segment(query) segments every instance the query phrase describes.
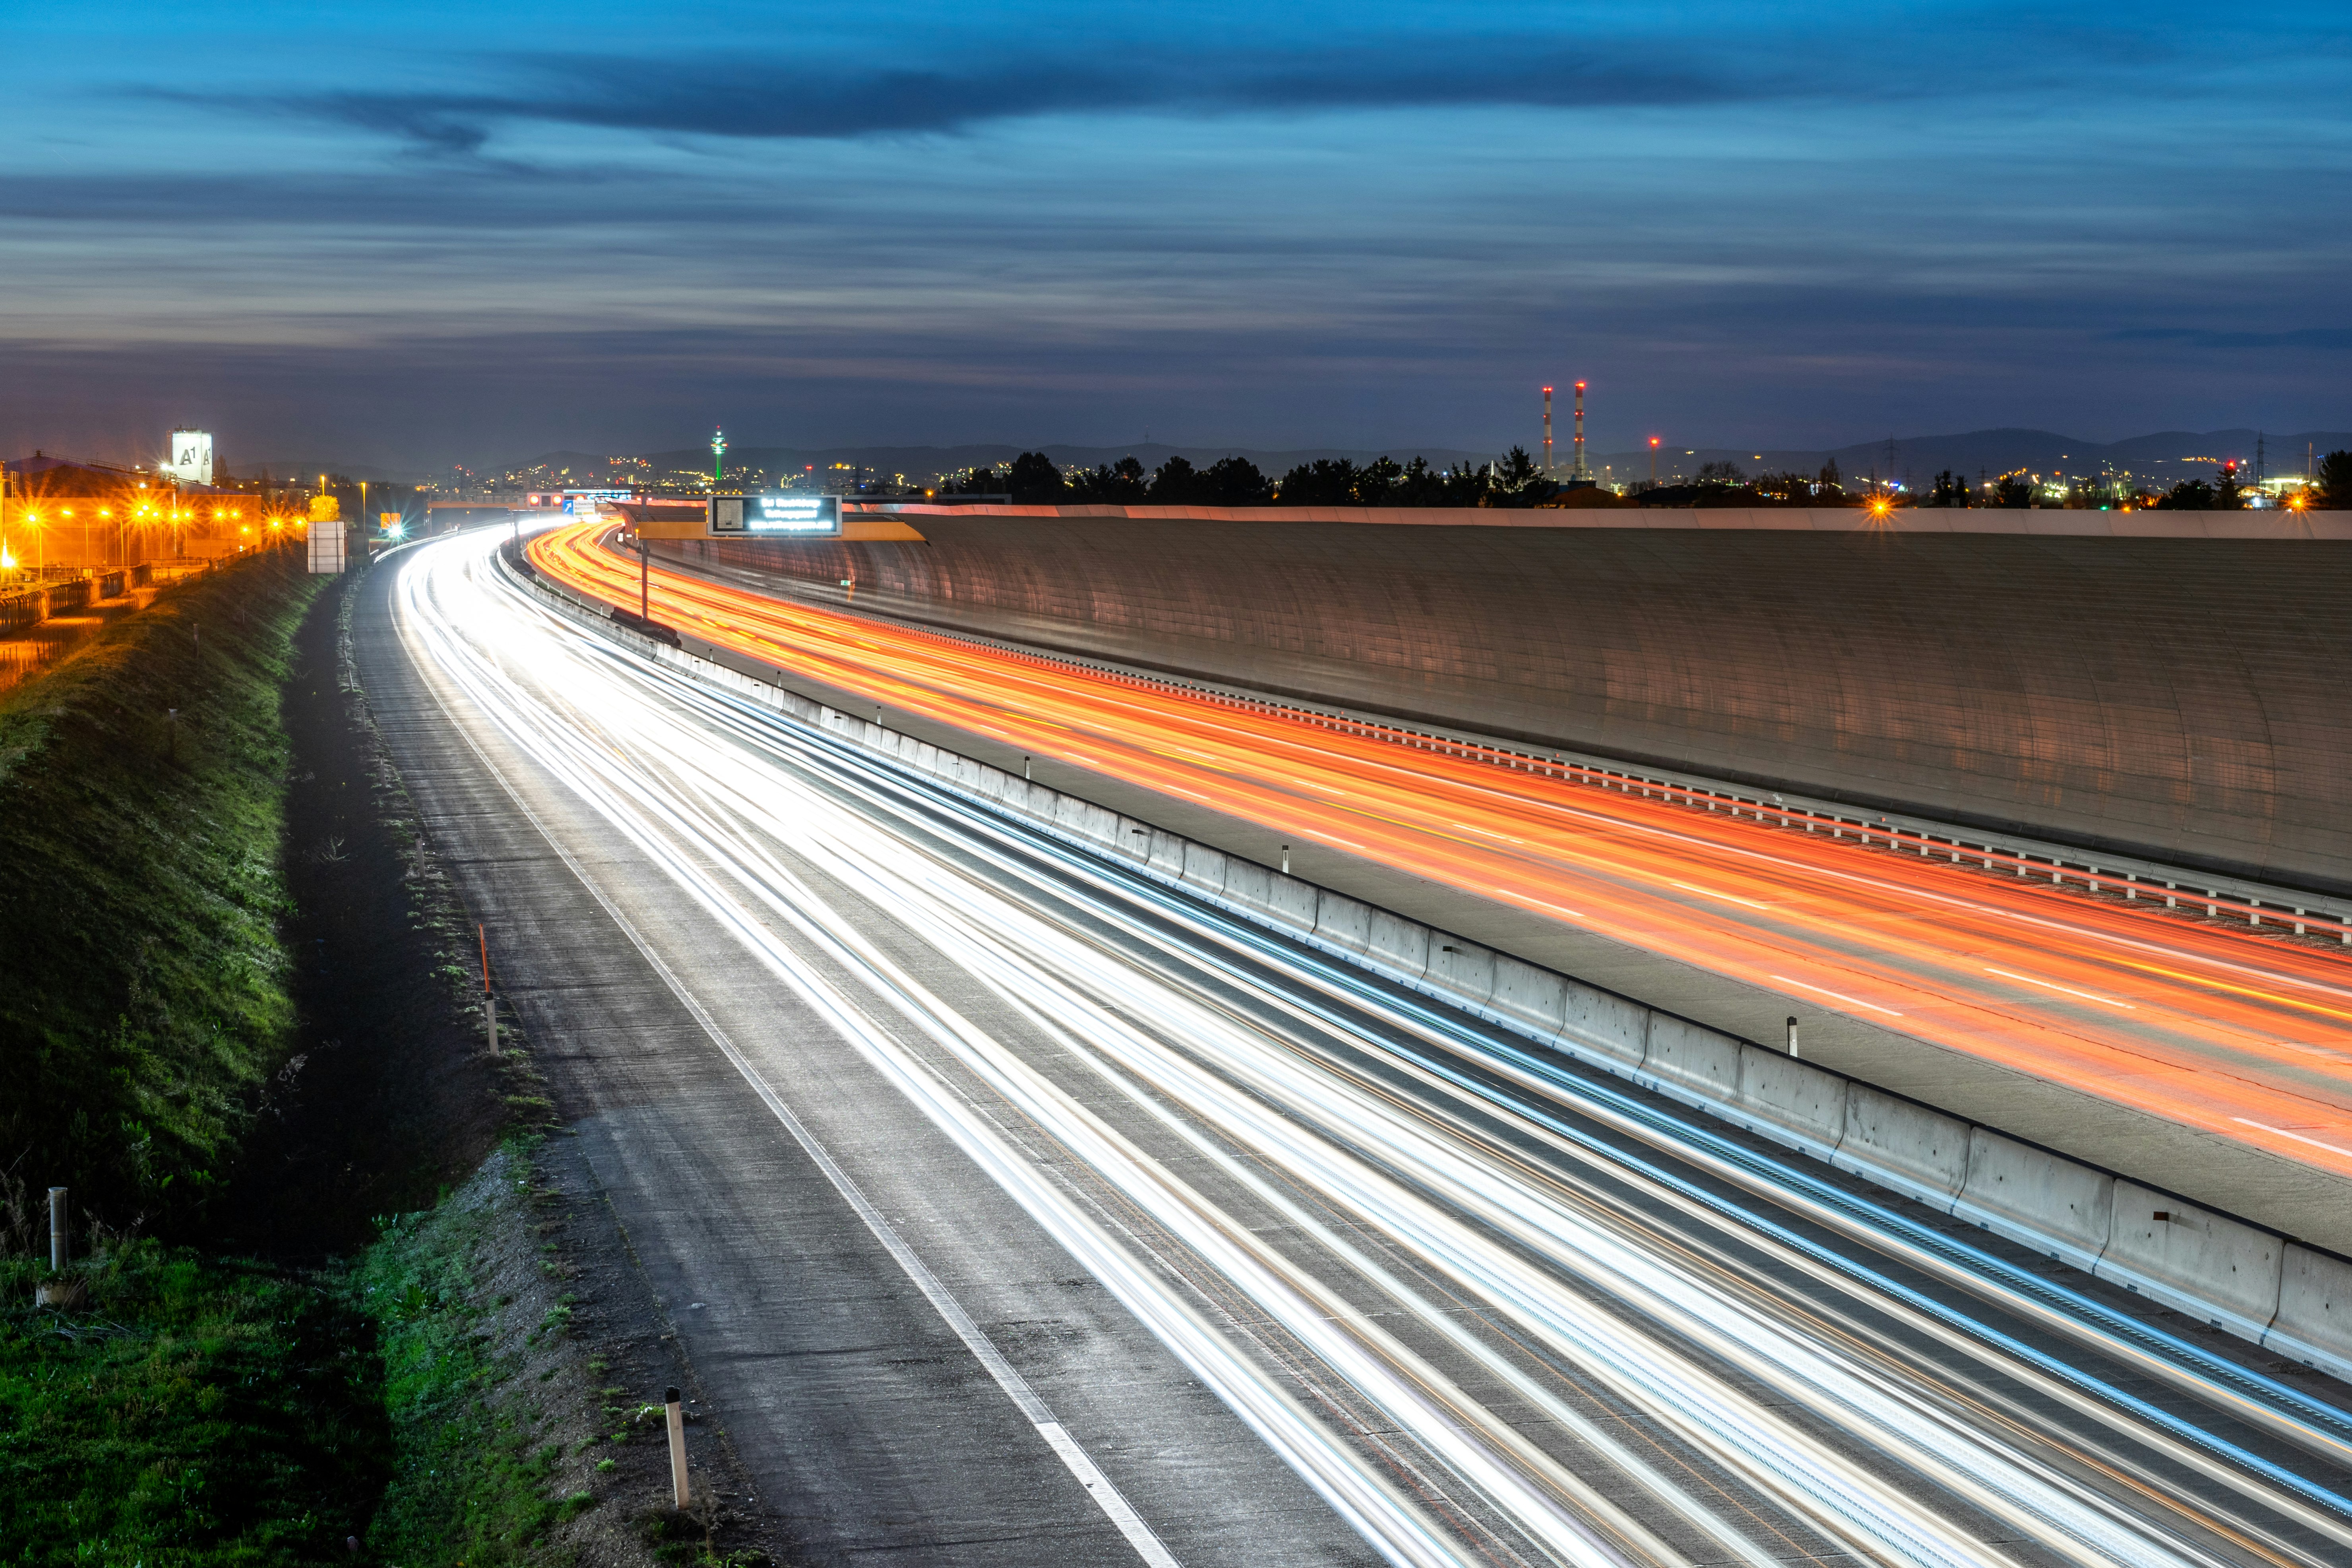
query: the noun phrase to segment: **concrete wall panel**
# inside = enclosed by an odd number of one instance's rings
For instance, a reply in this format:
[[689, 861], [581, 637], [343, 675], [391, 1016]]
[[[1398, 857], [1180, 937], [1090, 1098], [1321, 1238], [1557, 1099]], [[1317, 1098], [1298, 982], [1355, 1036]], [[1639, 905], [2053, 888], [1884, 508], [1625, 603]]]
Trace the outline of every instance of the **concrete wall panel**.
[[1183, 840], [1181, 850], [1181, 878], [1187, 887], [1210, 897], [1214, 897], [1223, 892], [1227, 876], [1227, 858], [1221, 852], [1193, 841]]
[[1563, 1021], [1559, 1038], [1567, 1048], [1596, 1054], [1606, 1059], [1630, 1068], [1641, 1065], [1647, 1050], [1649, 1021], [1647, 1009], [1627, 998], [1570, 980], [1563, 986]]
[[1303, 932], [1315, 931], [1318, 928], [1319, 907], [1319, 890], [1314, 885], [1297, 879], [1276, 873], [1272, 875], [1269, 889], [1270, 902], [1277, 919], [1293, 930]]
[[1968, 1172], [1960, 1200], [1988, 1227], [2083, 1268], [2094, 1268], [2107, 1242], [2113, 1212], [2115, 1178], [2049, 1152], [2021, 1143], [1979, 1126], [1971, 1129]]
[[1448, 995], [1474, 1010], [1486, 1007], [1493, 994], [1497, 956], [1491, 950], [1459, 938], [1435, 932], [1429, 942], [1426, 982], [1444, 987]]
[[1967, 1179], [1970, 1140], [1969, 1123], [1857, 1082], [1847, 1088], [1845, 1128], [1833, 1163], [1875, 1176], [1889, 1173], [1916, 1188], [1911, 1194], [1947, 1207]]
[[1410, 979], [1420, 979], [1428, 969], [1433, 940], [1429, 928], [1383, 910], [1375, 909], [1368, 928], [1366, 957], [1388, 970]]
[[1499, 953], [1494, 959], [1494, 981], [1488, 1005], [1498, 1014], [1545, 1037], [1556, 1037], [1565, 1022], [1566, 982], [1562, 975]]
[[1087, 838], [1114, 852], [1124, 850], [1124, 821], [1117, 813], [1090, 802], [1081, 803], [1079, 814], [1083, 832]]
[[1729, 1106], [1738, 1095], [1741, 1044], [1730, 1036], [1671, 1016], [1652, 1013], [1649, 1019], [1648, 1048], [1643, 1059], [1642, 1071], [1665, 1086]]
[[1184, 852], [1187, 840], [1164, 829], [1153, 828], [1150, 830], [1148, 863], [1152, 870], [1171, 879], [1181, 879], [1184, 868]]
[[2276, 1316], [2281, 1299], [2284, 1244], [2280, 1237], [2124, 1180], [2116, 1182], [2114, 1193], [2114, 1215], [2108, 1243], [2097, 1271], [2100, 1276], [2137, 1286], [2171, 1305], [2216, 1322], [2232, 1312], [2239, 1321], [2228, 1326], [2259, 1338]]
[[2339, 1377], [2352, 1375], [2352, 1263], [2289, 1244], [2284, 1252], [2278, 1311], [2264, 1343], [2286, 1356], [2315, 1364], [2331, 1356], [2339, 1365], [2330, 1368]]
[[1756, 1118], [1759, 1131], [1824, 1158], [1839, 1144], [1844, 1130], [1848, 1080], [1778, 1052], [1746, 1044], [1739, 1047], [1738, 1107]]
[[1324, 889], [1319, 893], [1314, 933], [1323, 941], [1357, 953], [1368, 952], [1372, 914], [1371, 907]]
[[1273, 872], [1267, 868], [1236, 858], [1228, 859], [1222, 893], [1226, 900], [1262, 917], [1272, 918], [1275, 912], [1272, 897]]

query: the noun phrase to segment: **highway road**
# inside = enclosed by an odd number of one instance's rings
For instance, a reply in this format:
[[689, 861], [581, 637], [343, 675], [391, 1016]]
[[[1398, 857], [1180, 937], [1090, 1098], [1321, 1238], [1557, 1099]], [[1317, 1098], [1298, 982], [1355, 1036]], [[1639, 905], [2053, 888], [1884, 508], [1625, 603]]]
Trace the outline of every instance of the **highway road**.
[[[2337, 1176], [2352, 1175], [2352, 954], [2326, 943], [2074, 892], [1945, 860], [1870, 850], [1847, 841], [1397, 746], [941, 636], [656, 567], [651, 575], [653, 617], [695, 636], [855, 694], [1336, 847], [1833, 1013], [1883, 1026]], [[532, 561], [574, 589], [635, 608], [639, 563], [610, 548], [610, 528], [583, 522], [535, 540]]]
[[368, 578], [353, 630], [373, 709], [492, 936], [559, 1098], [748, 1468], [807, 1562], [1568, 1563], [1620, 1568], [1836, 1558], [1892, 1564], [2287, 1564], [2352, 1557], [2352, 1427], [2340, 1388], [1541, 1051], [946, 795], [824, 736], [666, 672], [551, 614], [502, 578], [482, 532], [404, 550]]

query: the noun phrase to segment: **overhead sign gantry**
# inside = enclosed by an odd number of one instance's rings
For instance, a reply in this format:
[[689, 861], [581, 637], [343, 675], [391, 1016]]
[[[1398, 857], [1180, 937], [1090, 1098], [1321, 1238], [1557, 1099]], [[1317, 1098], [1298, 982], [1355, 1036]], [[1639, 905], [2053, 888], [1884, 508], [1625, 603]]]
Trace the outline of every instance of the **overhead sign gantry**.
[[708, 502], [707, 531], [709, 537], [840, 537], [842, 532], [841, 498], [836, 495], [777, 492], [741, 496], [712, 495]]

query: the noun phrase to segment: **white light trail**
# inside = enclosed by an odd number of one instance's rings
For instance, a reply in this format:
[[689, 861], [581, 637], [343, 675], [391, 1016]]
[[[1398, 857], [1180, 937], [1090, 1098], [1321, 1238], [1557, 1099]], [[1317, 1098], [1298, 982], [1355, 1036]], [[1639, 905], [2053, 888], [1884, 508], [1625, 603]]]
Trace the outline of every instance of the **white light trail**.
[[[1387, 1559], [1413, 1565], [1483, 1562], [1475, 1543], [1392, 1476], [1394, 1459], [1305, 1401], [1248, 1331], [1205, 1316], [1181, 1285], [1148, 1264], [1139, 1237], [1061, 1182], [946, 1072], [950, 1063], [1194, 1259], [1444, 1467], [1423, 1482], [1475, 1496], [1550, 1558], [1582, 1568], [1676, 1567], [1687, 1558], [1578, 1472], [1595, 1455], [1711, 1544], [1758, 1567], [1808, 1548], [1695, 1476], [1673, 1477], [1588, 1408], [1580, 1383], [1699, 1456], [1800, 1529], [1873, 1563], [1988, 1568], [2032, 1560], [2152, 1568], [2220, 1561], [1946, 1401], [1620, 1231], [1568, 1195], [1171, 979], [1084, 936], [820, 787], [719, 702], [639, 671], [487, 577], [486, 545], [461, 539], [435, 546], [402, 578], [401, 628], [420, 659], [519, 751], [562, 783], [812, 1007], [1103, 1284]], [[861, 927], [877, 910], [1063, 1048], [1077, 1082], [959, 1012]], [[1532, 1430], [1446, 1370], [1465, 1363], [1545, 1415]], [[1181, 1170], [1137, 1142], [1140, 1124], [1175, 1134], [1191, 1157]], [[793, 862], [853, 892], [860, 904], [835, 904]], [[1077, 1089], [1089, 1081], [1115, 1091], [1118, 1115]], [[2004, 1536], [2032, 1547], [2018, 1558], [1990, 1544]]]

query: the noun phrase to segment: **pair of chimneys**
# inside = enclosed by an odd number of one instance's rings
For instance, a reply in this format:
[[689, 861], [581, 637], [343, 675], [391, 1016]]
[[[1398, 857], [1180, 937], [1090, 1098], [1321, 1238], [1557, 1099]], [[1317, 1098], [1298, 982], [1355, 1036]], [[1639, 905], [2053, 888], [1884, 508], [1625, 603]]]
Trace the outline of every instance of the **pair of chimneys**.
[[[1571, 478], [1582, 479], [1588, 477], [1584, 458], [1584, 416], [1583, 396], [1587, 384], [1580, 380], [1574, 385], [1574, 463]], [[1552, 405], [1553, 387], [1546, 384], [1543, 388], [1543, 468], [1548, 474], [1553, 470]]]

